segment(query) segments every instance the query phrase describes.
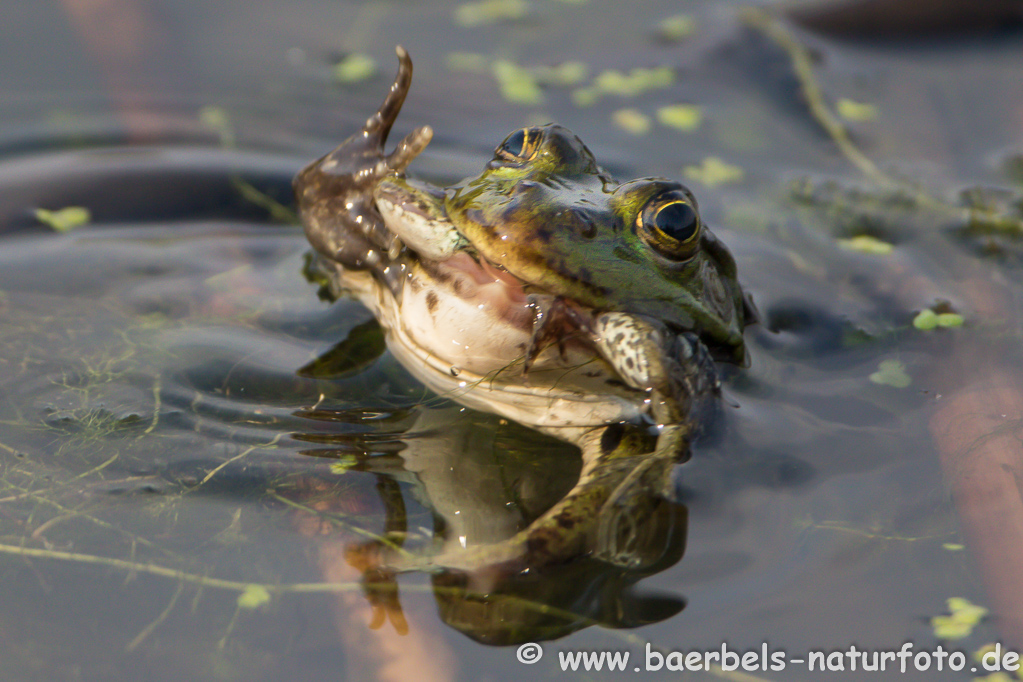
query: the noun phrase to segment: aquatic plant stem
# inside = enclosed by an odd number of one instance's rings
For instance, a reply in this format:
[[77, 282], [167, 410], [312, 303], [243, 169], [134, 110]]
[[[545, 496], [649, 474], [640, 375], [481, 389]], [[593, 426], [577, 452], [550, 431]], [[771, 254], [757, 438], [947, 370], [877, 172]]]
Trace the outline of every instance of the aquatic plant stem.
[[805, 46], [796, 40], [787, 27], [767, 11], [760, 8], [749, 7], [741, 10], [740, 17], [744, 23], [760, 31], [774, 42], [788, 54], [807, 105], [813, 118], [820, 124], [850, 162], [867, 176], [879, 184], [894, 187], [900, 184], [882, 171], [855, 144], [849, 136], [846, 128], [828, 106], [814, 73], [811, 54]]
[[[207, 588], [222, 589], [230, 591], [243, 592], [256, 583], [216, 578], [150, 563], [146, 563], [80, 553], [19, 546], [0, 543], [0, 554], [5, 554], [30, 558], [57, 560], [89, 565], [105, 566], [116, 569], [175, 579], [187, 583], [200, 585]], [[261, 585], [270, 593], [320, 593], [343, 592], [363, 588], [358, 582], [350, 583], [298, 583], [275, 585]]]
[[161, 405], [161, 393], [162, 381], [161, 377], [158, 373], [154, 380], [153, 389], [153, 400], [154, 404], [153, 411], [153, 416], [150, 424], [136, 440], [140, 439], [152, 433], [158, 424], [159, 420]]
[[279, 432], [272, 440], [264, 444], [252, 445], [237, 455], [223, 462], [212, 470], [191, 490], [195, 490], [205, 484], [224, 468], [234, 462], [245, 457], [253, 451], [260, 448], [266, 448], [275, 446], [284, 434]]
[[[151, 623], [128, 645], [130, 649], [139, 645], [166, 619], [176, 603], [185, 584], [196, 584], [201, 590], [205, 588], [220, 589], [242, 593], [256, 586], [262, 587], [272, 594], [313, 594], [353, 592], [366, 589], [360, 582], [295, 583], [274, 585], [214, 578], [209, 576], [191, 573], [150, 563], [137, 562], [86, 554], [0, 544], [0, 553], [28, 558], [57, 560], [97, 566], [102, 566], [178, 580], [178, 587], [176, 593], [160, 615]], [[561, 609], [523, 599], [511, 599], [544, 614], [560, 616], [570, 621], [582, 621], [589, 625], [601, 625], [598, 621]], [[764, 678], [742, 673], [725, 671], [714, 665], [708, 672], [716, 677], [737, 682], [765, 682]], [[409, 585], [405, 589], [415, 592], [447, 593], [453, 596], [461, 596], [462, 589], [426, 585]], [[646, 645], [647, 641], [635, 634], [623, 631], [609, 631], [608, 634], [636, 646]], [[226, 643], [230, 635], [230, 629], [222, 641]], [[237, 620], [237, 610], [231, 621]]]
[[880, 186], [907, 192], [921, 207], [936, 211], [953, 220], [960, 221], [971, 227], [982, 227], [992, 230], [1023, 234], [1023, 219], [982, 207], [957, 206], [930, 194], [914, 184], [886, 173], [857, 146], [850, 136], [846, 127], [829, 106], [814, 72], [812, 54], [806, 46], [798, 41], [786, 25], [770, 12], [758, 7], [748, 7], [741, 10], [739, 16], [742, 22], [762, 33], [787, 53], [811, 116], [825, 131], [848, 161], [867, 177]]
[[169, 602], [162, 612], [133, 639], [126, 647], [126, 651], [131, 652], [136, 648], [166, 620], [176, 604], [184, 589], [185, 583], [179, 581], [176, 589]]

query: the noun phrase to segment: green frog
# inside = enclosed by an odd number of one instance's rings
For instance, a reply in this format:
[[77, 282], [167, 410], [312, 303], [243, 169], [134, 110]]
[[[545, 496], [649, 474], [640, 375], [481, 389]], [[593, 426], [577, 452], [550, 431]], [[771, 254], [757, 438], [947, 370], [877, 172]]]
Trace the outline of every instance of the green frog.
[[557, 124], [524, 128], [505, 137], [480, 175], [443, 189], [405, 177], [405, 169], [432, 139], [430, 126], [417, 127], [389, 153], [383, 148], [411, 84], [412, 64], [406, 50], [398, 47], [399, 71], [381, 107], [356, 134], [300, 172], [294, 183], [302, 221], [317, 258], [316, 267], [335, 293], [352, 292], [372, 311], [385, 331], [389, 350], [428, 387], [467, 406], [499, 414], [579, 446], [584, 463], [578, 484], [564, 499], [502, 546], [432, 559], [436, 564], [469, 566], [523, 558], [531, 564], [563, 560], [586, 551], [612, 562], [633, 563], [626, 528], [635, 528], [641, 497], [665, 485], [667, 466], [685, 456], [698, 404], [713, 398], [719, 389], [714, 359], [744, 363], [743, 327], [755, 319], [754, 308], [738, 283], [734, 258], [702, 221], [694, 195], [680, 183], [659, 177], [618, 182], [602, 169], [579, 137]]

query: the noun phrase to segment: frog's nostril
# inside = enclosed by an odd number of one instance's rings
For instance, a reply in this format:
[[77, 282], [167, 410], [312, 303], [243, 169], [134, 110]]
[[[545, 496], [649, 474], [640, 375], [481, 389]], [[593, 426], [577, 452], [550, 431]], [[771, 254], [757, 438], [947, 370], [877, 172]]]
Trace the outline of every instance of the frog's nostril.
[[575, 220], [579, 234], [584, 238], [591, 239], [597, 235], [597, 226], [591, 217], [586, 211], [579, 209], [572, 209], [571, 213]]

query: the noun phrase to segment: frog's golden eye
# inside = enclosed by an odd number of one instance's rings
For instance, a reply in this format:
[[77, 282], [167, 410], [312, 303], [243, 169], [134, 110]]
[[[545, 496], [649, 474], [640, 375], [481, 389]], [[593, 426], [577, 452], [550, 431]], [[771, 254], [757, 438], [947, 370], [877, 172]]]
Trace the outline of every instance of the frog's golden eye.
[[539, 131], [527, 127], [511, 133], [496, 149], [497, 156], [509, 161], [520, 162], [529, 160], [535, 155], [541, 135]]
[[701, 226], [701, 221], [695, 207], [686, 199], [674, 194], [653, 199], [644, 207], [637, 219], [637, 231], [643, 240], [662, 255], [675, 260], [683, 260], [692, 256], [699, 249]]

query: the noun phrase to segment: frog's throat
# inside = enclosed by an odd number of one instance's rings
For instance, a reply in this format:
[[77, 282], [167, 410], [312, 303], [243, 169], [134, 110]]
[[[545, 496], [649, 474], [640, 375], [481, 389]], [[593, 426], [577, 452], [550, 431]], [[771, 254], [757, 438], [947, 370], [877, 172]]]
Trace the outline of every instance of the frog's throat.
[[[336, 267], [344, 287], [370, 309], [384, 330], [389, 349], [399, 362], [432, 391], [473, 409], [496, 413], [509, 419], [546, 431], [569, 442], [576, 442], [577, 433], [611, 423], [649, 421], [644, 415], [648, 408], [641, 394], [622, 385], [616, 391], [594, 391], [592, 387], [559, 380], [572, 372], [572, 368], [535, 370], [526, 382], [514, 367], [516, 360], [509, 358], [497, 362], [505, 366], [499, 371], [487, 370], [487, 364], [476, 370], [466, 362], [452, 362], [452, 355], [442, 356], [432, 341], [425, 344], [418, 340], [409, 318], [422, 318], [415, 306], [408, 308], [410, 291], [403, 305], [374, 272], [368, 270], [354, 271]], [[608, 367], [604, 375], [614, 375]]]
[[[695, 342], [681, 340], [654, 321], [624, 313], [598, 313], [568, 305], [574, 313], [565, 316], [564, 347], [556, 342], [549, 344], [538, 366], [523, 374], [527, 343], [536, 335], [534, 312], [528, 305], [541, 300], [549, 311], [555, 297], [525, 294], [520, 281], [482, 260], [463, 252], [442, 262], [407, 260], [401, 265], [406, 274], [404, 286], [387, 286], [377, 272], [339, 270], [346, 286], [371, 310], [385, 331], [389, 347], [401, 364], [434, 392], [475, 409], [493, 412], [574, 443], [583, 431], [617, 422], [674, 424], [686, 420], [691, 400], [716, 388], [712, 364], [706, 356], [693, 356]], [[453, 306], [447, 319], [429, 324], [425, 321], [446, 305]], [[451, 346], [452, 338], [464, 332], [465, 350]], [[509, 334], [513, 340], [503, 344], [493, 341]]]

